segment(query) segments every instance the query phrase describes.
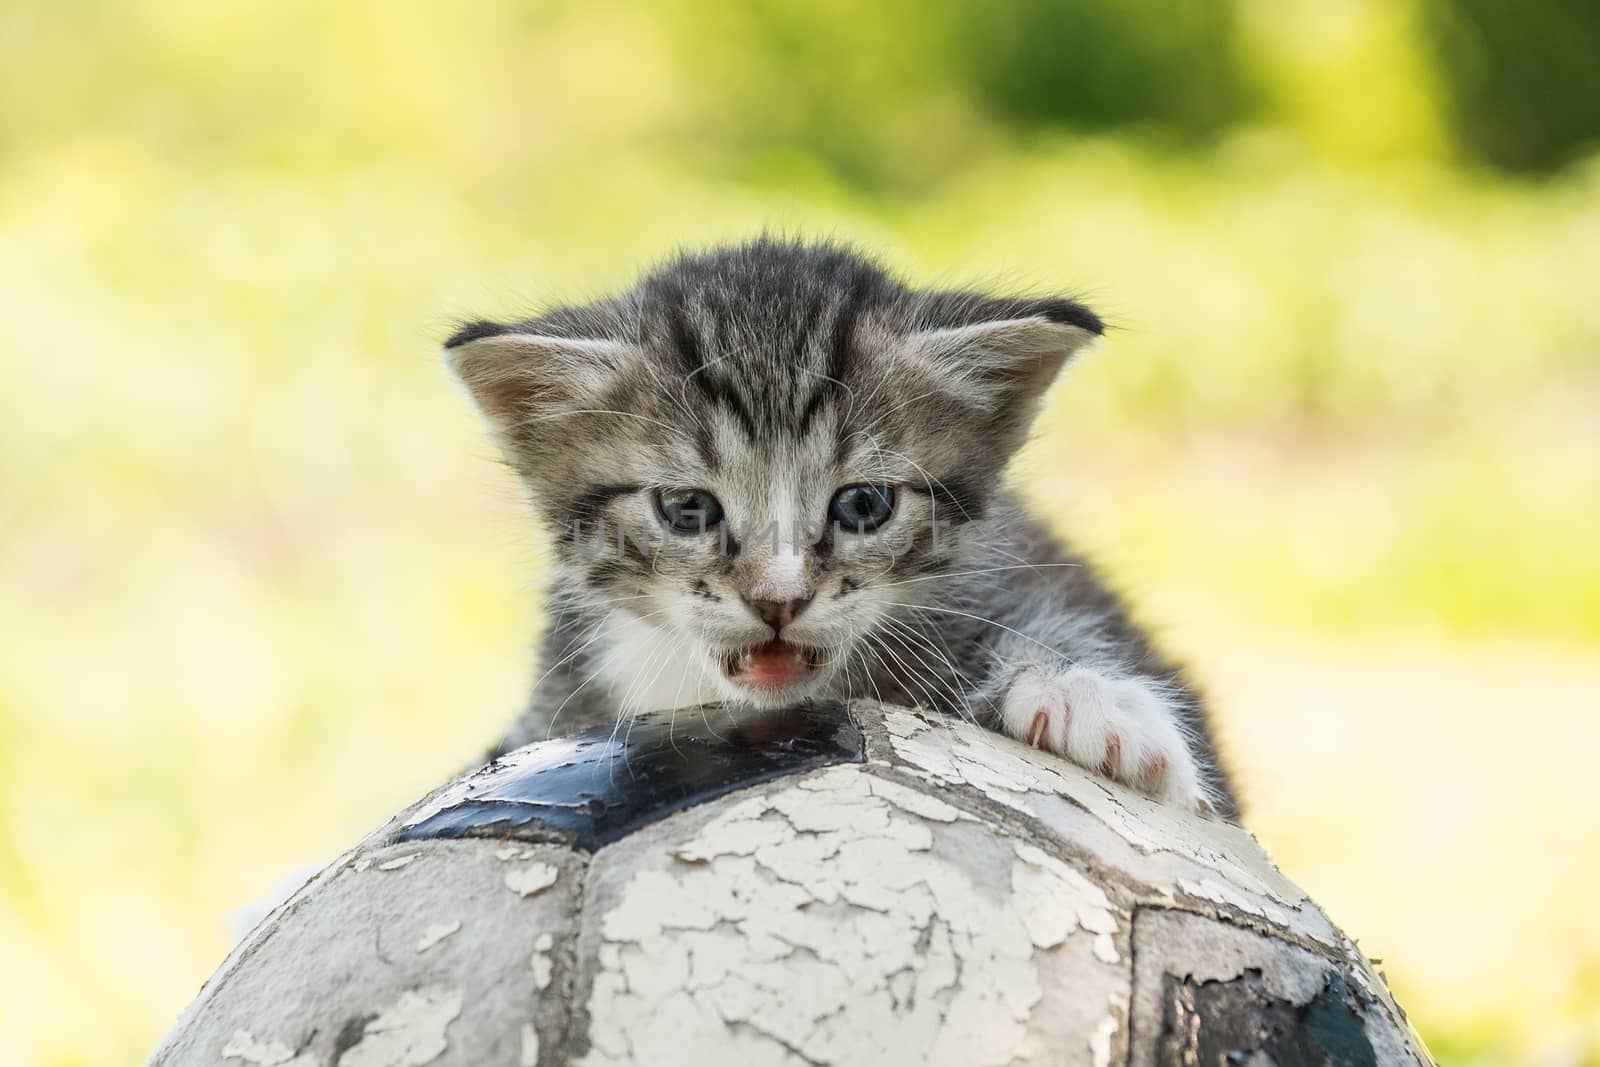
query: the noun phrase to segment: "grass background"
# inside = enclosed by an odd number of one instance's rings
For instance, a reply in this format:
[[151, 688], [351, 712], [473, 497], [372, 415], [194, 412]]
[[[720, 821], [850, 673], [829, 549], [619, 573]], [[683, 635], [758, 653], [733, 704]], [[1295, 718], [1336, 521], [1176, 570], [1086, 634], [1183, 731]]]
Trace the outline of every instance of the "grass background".
[[515, 709], [526, 682], [541, 554], [517, 495], [435, 357], [451, 320], [601, 292], [672, 249], [773, 229], [854, 239], [915, 278], [1082, 291], [1119, 329], [1059, 390], [1016, 474], [1044, 511], [1095, 549], [1211, 691], [1261, 839], [1381, 964], [1436, 1055], [1448, 1064], [1600, 1064], [1600, 788], [1600, 300], [1600, 169], [1587, 75], [1585, 6], [1553, 2], [1508, 30], [1487, 5], [1375, 0], [1094, 4], [613, 3], [20, 3], [0, 17], [0, 427], [0, 1063], [122, 1064], [143, 1056], [229, 948], [226, 913], [262, 895], [285, 870], [328, 856], [475, 755]]

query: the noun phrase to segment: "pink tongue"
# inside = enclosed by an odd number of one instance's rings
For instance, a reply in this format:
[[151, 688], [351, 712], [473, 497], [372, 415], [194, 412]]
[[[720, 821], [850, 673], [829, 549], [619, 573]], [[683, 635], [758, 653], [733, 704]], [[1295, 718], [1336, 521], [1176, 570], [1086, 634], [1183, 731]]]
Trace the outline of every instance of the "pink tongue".
[[774, 640], [750, 650], [748, 665], [741, 673], [746, 681], [754, 684], [775, 687], [786, 686], [801, 678], [809, 669], [803, 651], [780, 640]]

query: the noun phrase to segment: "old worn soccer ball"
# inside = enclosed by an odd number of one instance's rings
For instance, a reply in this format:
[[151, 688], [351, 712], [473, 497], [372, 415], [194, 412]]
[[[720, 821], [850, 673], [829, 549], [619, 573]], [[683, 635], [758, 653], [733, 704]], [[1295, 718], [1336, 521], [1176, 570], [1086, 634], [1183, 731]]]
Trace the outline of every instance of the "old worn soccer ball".
[[432, 793], [315, 876], [240, 943], [151, 1058], [162, 1067], [233, 1064], [273, 1067], [414, 1067], [418, 1065], [816, 1065], [1405, 1064], [1430, 1062], [1377, 973], [1323, 912], [1274, 867], [1248, 832], [1222, 820], [1173, 810], [993, 733], [927, 713], [858, 702], [744, 716], [716, 707], [651, 715], [619, 728], [528, 745]]

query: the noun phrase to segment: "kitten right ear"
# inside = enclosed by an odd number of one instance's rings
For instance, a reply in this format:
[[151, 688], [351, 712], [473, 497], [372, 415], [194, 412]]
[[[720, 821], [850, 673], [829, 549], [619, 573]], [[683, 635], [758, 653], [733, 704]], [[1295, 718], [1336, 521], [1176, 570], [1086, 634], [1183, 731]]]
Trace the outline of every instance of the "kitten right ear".
[[956, 385], [964, 396], [992, 411], [1000, 411], [1014, 405], [1032, 403], [1054, 380], [1063, 366], [1079, 351], [1101, 335], [1076, 323], [1062, 323], [1037, 314], [920, 331], [907, 336], [904, 349], [911, 358], [935, 370], [944, 381]]
[[476, 321], [461, 328], [445, 345], [444, 358], [453, 375], [464, 386], [494, 430], [506, 440], [515, 439], [542, 416], [557, 414], [564, 408], [579, 408], [599, 397], [635, 357], [635, 350], [625, 343], [606, 339], [574, 339], [521, 331], [518, 327]]

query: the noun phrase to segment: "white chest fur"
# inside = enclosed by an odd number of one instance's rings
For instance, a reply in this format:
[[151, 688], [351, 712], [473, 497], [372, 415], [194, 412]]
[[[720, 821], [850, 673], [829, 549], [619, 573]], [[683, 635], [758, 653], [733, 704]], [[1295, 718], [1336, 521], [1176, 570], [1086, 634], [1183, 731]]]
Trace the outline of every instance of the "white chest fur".
[[719, 700], [725, 697], [711, 673], [714, 664], [693, 639], [619, 612], [608, 621], [595, 647], [599, 652], [596, 684], [606, 686], [620, 714], [694, 706]]

